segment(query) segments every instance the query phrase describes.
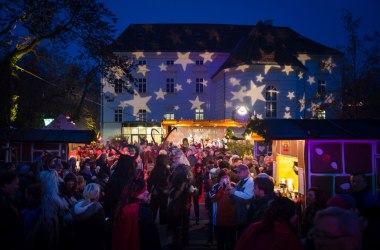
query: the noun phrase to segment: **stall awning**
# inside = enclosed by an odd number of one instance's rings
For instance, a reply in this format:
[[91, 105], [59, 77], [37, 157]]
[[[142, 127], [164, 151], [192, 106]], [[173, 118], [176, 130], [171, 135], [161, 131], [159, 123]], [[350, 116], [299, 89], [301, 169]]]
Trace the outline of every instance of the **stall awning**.
[[26, 142], [47, 142], [56, 143], [54, 142], [63, 143], [89, 143], [94, 140], [96, 140], [96, 135], [93, 131], [89, 130], [60, 130], [38, 129], [11, 129], [7, 130], [0, 130], [0, 141]]
[[273, 119], [269, 120], [264, 120], [252, 121], [246, 126], [258, 128], [252, 124], [255, 122], [259, 122], [261, 127], [265, 133], [263, 136], [270, 140], [278, 140], [293, 139], [297, 140], [308, 139], [380, 139], [380, 120], [376, 119], [362, 119], [358, 120], [338, 119], [313, 120], [281, 119]]

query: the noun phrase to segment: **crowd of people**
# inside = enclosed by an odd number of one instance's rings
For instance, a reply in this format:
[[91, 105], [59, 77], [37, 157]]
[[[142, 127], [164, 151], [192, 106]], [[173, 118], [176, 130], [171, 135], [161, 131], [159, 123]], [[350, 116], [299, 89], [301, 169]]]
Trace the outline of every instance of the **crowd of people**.
[[[275, 183], [273, 177], [273, 159], [269, 156], [261, 156], [256, 160], [252, 155], [240, 156], [222, 148], [212, 147], [203, 148], [196, 145], [184, 147], [122, 144], [117, 146], [108, 145], [101, 150], [85, 154], [80, 150], [67, 161], [46, 152], [31, 165], [6, 163], [0, 169], [0, 235], [1, 249], [53, 250], [58, 249], [78, 250], [159, 249], [166, 247], [170, 249], [182, 249], [189, 244], [190, 211], [194, 208], [195, 226], [200, 223], [200, 202], [203, 202], [208, 212], [208, 231], [204, 244], [221, 249], [255, 249], [259, 250], [292, 249], [380, 249], [378, 233], [380, 229], [380, 200], [369, 191], [366, 176], [362, 174], [351, 175], [352, 194], [336, 195], [328, 199], [319, 188], [309, 188], [306, 198], [306, 204], [285, 197], [274, 191]], [[170, 246], [162, 246], [157, 225], [166, 225], [171, 238]]]

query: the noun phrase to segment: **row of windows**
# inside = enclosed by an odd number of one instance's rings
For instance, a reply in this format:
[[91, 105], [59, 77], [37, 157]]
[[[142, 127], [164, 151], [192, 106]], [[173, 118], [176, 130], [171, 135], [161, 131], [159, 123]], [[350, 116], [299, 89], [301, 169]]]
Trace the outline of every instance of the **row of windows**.
[[[146, 78], [140, 78], [136, 81], [138, 81], [138, 92], [141, 93], [146, 93], [147, 91], [147, 83]], [[169, 93], [174, 93], [175, 85], [175, 83], [174, 78], [167, 78], [166, 81], [166, 92]], [[326, 94], [326, 90], [327, 84], [325, 80], [318, 80], [318, 88], [317, 93], [320, 95], [324, 95]], [[203, 93], [204, 89], [204, 83], [203, 85], [204, 79], [202, 78], [196, 78], [196, 93]], [[115, 93], [122, 93], [122, 83], [119, 81], [117, 81], [114, 87]], [[277, 92], [273, 95], [271, 94], [271, 90], [270, 90], [266, 92], [267, 98], [268, 101], [268, 98], [277, 98], [276, 94]]]
[[[146, 78], [140, 78], [138, 79], [137, 80], [138, 92], [141, 93], [147, 93], [147, 83]], [[166, 92], [169, 93], [174, 93], [175, 87], [175, 83], [174, 78], [167, 78], [166, 81]], [[196, 93], [203, 93], [204, 91], [204, 83], [203, 85], [204, 79], [202, 78], [196, 78], [196, 83], [195, 90], [196, 88]], [[119, 81], [117, 81], [114, 87], [115, 93], [122, 93], [122, 83]]]
[[[117, 122], [121, 122], [123, 121], [122, 116], [123, 112], [122, 108], [118, 108], [114, 110], [114, 121]], [[144, 109], [140, 109], [138, 112], [137, 116], [137, 120], [140, 121], [147, 121], [147, 111]], [[196, 109], [195, 112], [195, 119], [198, 120], [203, 120], [204, 118], [204, 110], [202, 109]], [[167, 120], [174, 120], [175, 118], [174, 113], [166, 113], [165, 115], [164, 113], [164, 118]]]
[[[278, 90], [273, 86], [268, 86], [266, 89], [266, 118], [277, 118], [277, 96]], [[174, 78], [167, 78], [167, 86], [166, 90], [169, 94], [174, 92]], [[318, 94], [326, 94], [326, 81], [322, 80], [318, 82]], [[196, 93], [203, 93], [203, 78], [196, 78]], [[204, 120], [204, 109], [195, 109], [195, 120]], [[138, 113], [138, 121], [146, 121], [147, 115], [146, 110], [140, 109]], [[122, 122], [122, 109], [115, 109], [115, 122]], [[139, 93], [146, 93], [144, 92], [140, 92], [140, 90], [146, 91], [146, 79], [140, 79], [139, 83]], [[165, 119], [170, 120], [174, 120], [174, 113], [168, 113], [164, 115]], [[319, 119], [325, 119], [325, 111], [320, 111], [317, 115]]]

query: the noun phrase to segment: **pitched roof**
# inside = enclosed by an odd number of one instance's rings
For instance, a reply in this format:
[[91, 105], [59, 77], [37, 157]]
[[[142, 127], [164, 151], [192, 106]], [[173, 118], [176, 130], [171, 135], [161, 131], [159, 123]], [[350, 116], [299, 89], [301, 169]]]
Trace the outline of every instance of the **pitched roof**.
[[113, 45], [114, 52], [132, 52], [136, 51], [153, 52], [157, 51], [168, 52], [204, 51], [213, 52], [227, 52], [231, 55], [220, 69], [232, 67], [244, 64], [271, 64], [276, 63], [280, 65], [290, 65], [304, 67], [303, 65], [295, 56], [300, 53], [323, 55], [343, 55], [338, 50], [325, 46], [309, 39], [286, 27], [276, 27], [259, 22], [255, 25], [236, 25], [214, 24], [130, 24]]
[[[270, 140], [313, 139], [380, 139], [380, 120], [376, 119], [365, 119], [359, 120], [337, 119], [314, 120], [306, 119], [302, 120], [296, 119], [270, 119], [266, 120], [259, 120], [263, 129], [267, 132], [264, 137]], [[250, 122], [247, 127], [253, 127]]]
[[4, 141], [8, 140], [16, 142], [46, 142], [53, 143], [57, 142], [66, 143], [89, 143], [97, 138], [94, 132], [90, 130], [61, 130], [39, 129], [12, 129], [10, 130], [0, 130], [0, 141]]

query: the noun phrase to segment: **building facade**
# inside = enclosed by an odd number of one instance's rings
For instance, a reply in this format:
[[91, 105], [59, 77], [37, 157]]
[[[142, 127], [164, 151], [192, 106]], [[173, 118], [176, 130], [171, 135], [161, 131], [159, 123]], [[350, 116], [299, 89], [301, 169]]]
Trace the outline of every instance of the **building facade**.
[[102, 78], [102, 103], [101, 114], [102, 134], [105, 141], [117, 135], [125, 135], [132, 143], [143, 138], [151, 142], [153, 136], [157, 143], [165, 132], [161, 122], [169, 120], [192, 121], [199, 126], [208, 126], [212, 129], [212, 121], [234, 121], [243, 123], [252, 116], [261, 119], [290, 119], [333, 118], [340, 114], [341, 84], [341, 75], [339, 67], [343, 57], [342, 53], [304, 37], [287, 27], [277, 27], [260, 22], [254, 25], [188, 24], [137, 24], [129, 25], [116, 41], [114, 45], [114, 52], [136, 65], [132, 73], [137, 82], [134, 96], [117, 84], [111, 84], [106, 78]]

